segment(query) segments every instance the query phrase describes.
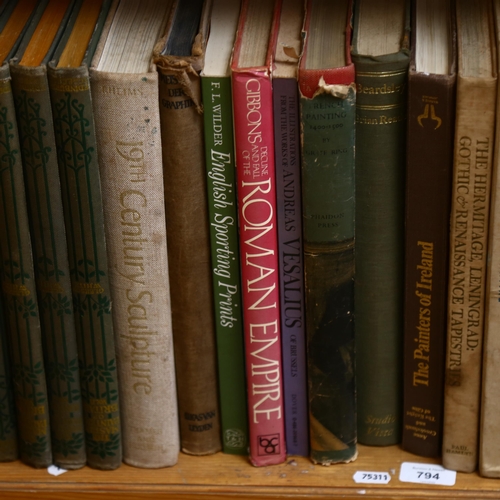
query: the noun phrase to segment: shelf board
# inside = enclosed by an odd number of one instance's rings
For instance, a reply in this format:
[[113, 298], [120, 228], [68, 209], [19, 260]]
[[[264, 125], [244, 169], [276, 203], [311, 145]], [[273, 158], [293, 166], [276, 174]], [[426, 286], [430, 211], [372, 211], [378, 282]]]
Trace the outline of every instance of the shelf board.
[[[134, 468], [123, 464], [117, 471], [99, 471], [86, 467], [77, 471], [70, 471], [58, 477], [50, 476], [46, 470], [37, 470], [18, 462], [0, 464], [0, 498], [4, 500], [28, 498], [35, 492], [37, 500], [73, 499], [78, 500], [101, 500], [158, 499], [181, 500], [207, 499], [214, 500], [253, 500], [287, 498], [323, 500], [340, 498], [347, 500], [366, 498], [391, 500], [402, 499], [498, 499], [500, 495], [500, 480], [481, 478], [476, 474], [458, 474], [456, 485], [452, 487], [436, 486], [424, 486], [408, 483], [402, 483], [398, 479], [401, 462], [439, 463], [439, 461], [420, 457], [404, 452], [397, 446], [382, 448], [359, 446], [358, 459], [350, 464], [341, 464], [328, 467], [313, 465], [307, 458], [291, 457], [282, 465], [259, 468], [252, 467], [246, 457], [219, 454], [203, 457], [195, 457], [181, 454], [177, 465], [171, 468], [151, 470]], [[392, 477], [389, 485], [356, 485], [352, 479], [353, 473], [360, 471], [389, 472]]]

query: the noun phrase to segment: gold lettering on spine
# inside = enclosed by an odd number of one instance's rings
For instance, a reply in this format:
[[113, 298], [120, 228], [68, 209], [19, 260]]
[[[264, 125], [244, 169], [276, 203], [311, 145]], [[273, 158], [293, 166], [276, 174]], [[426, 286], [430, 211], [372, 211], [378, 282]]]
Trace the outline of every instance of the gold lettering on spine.
[[455, 159], [454, 198], [452, 220], [453, 238], [451, 242], [451, 276], [449, 292], [450, 302], [448, 348], [446, 383], [452, 386], [461, 386], [462, 353], [466, 350], [473, 351], [479, 347], [483, 322], [482, 313], [484, 298], [484, 280], [487, 244], [487, 226], [489, 199], [489, 178], [488, 169], [491, 162], [491, 142], [489, 138], [472, 139], [466, 135], [458, 138]]
[[[122, 339], [128, 341], [130, 348], [130, 356], [129, 360], [131, 372], [133, 379], [132, 388], [136, 394], [149, 395], [153, 389], [150, 363], [151, 358], [156, 355], [151, 345], [151, 339], [159, 333], [149, 330], [148, 309], [154, 302], [154, 296], [152, 292], [142, 288], [145, 284], [145, 270], [144, 266], [145, 256], [145, 247], [151, 243], [144, 235], [143, 226], [146, 214], [144, 210], [148, 205], [147, 196], [139, 189], [132, 189], [121, 192], [119, 197], [120, 211], [120, 224], [122, 228], [122, 258], [120, 275], [129, 281], [130, 287], [125, 290], [127, 302], [127, 331], [120, 334]], [[123, 159], [127, 161], [127, 166], [130, 182], [140, 184], [146, 181], [147, 169], [144, 161], [145, 157], [142, 142], [127, 142], [117, 141], [116, 146], [116, 153]]]
[[60, 92], [83, 92], [89, 90], [89, 82], [87, 78], [62, 78], [58, 77], [52, 79], [50, 83], [51, 89]]
[[431, 320], [432, 290], [433, 268], [433, 257], [434, 245], [430, 242], [424, 242], [418, 241], [417, 245], [420, 249], [420, 263], [416, 266], [419, 274], [419, 279], [416, 284], [415, 294], [419, 304], [419, 319], [416, 328], [418, 334], [414, 339], [415, 347], [413, 351], [413, 358], [415, 362], [413, 373], [413, 386], [423, 385], [429, 387], [430, 357], [430, 342]]

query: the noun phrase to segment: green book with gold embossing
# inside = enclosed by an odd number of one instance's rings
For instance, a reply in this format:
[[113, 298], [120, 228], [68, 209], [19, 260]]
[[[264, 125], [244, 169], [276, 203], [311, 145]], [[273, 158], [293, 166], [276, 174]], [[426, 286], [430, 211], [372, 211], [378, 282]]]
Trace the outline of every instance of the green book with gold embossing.
[[[86, 437], [87, 463], [94, 468], [113, 469], [119, 466], [122, 460], [118, 398], [118, 388], [108, 266], [105, 239], [102, 200], [88, 68], [111, 3], [109, 0], [95, 0], [86, 3], [86, 10], [82, 10], [83, 1], [74, 12], [73, 32], [79, 27], [87, 27], [85, 42], [79, 54], [75, 53], [70, 32], [67, 40], [61, 41], [47, 70], [59, 169], [71, 284], [75, 316], [75, 325], [79, 355], [84, 424]], [[82, 19], [84, 13], [92, 22], [85, 23]]]
[[2, 299], [0, 295], [0, 462], [10, 461], [15, 460], [18, 456], [17, 430], [16, 426], [15, 411], [12, 388], [12, 380], [10, 374], [10, 366], [8, 348], [6, 334], [7, 334], [6, 325], [4, 319]]
[[361, 0], [355, 5], [352, 50], [352, 59], [355, 65], [357, 94], [356, 117], [356, 257], [355, 300], [357, 401], [358, 405], [358, 439], [361, 444], [386, 445], [398, 443], [401, 438], [402, 412], [402, 392], [404, 265], [404, 192], [407, 76], [409, 61], [409, 0]]
[[19, 2], [19, 6], [13, 10], [9, 19], [2, 27], [1, 35], [6, 44], [1, 46], [0, 86], [0, 235], [0, 278], [9, 352], [9, 357], [17, 419], [19, 456], [23, 462], [36, 467], [46, 467], [52, 463], [48, 400], [42, 344], [41, 328], [32, 256], [31, 238], [28, 229], [28, 217], [18, 131], [11, 84], [8, 60], [20, 41], [19, 32], [13, 33], [11, 37], [7, 36], [13, 28], [14, 21], [21, 20], [29, 29], [31, 16], [39, 16], [40, 12], [34, 9], [36, 3]]
[[0, 221], [0, 233], [1, 279], [5, 313], [11, 348], [10, 357], [16, 407], [18, 418], [20, 456], [24, 462], [37, 467], [46, 467], [52, 463], [47, 392], [42, 346], [41, 329], [32, 257], [31, 240], [27, 228], [28, 220], [17, 128], [8, 67], [5, 63], [0, 70], [0, 206], [2, 207]]
[[70, 470], [81, 467], [86, 463], [85, 442], [76, 337], [70, 277], [57, 158], [51, 111], [46, 65], [63, 34], [72, 12], [75, 2], [68, 0], [50, 0], [43, 3], [43, 13], [24, 36], [10, 63], [10, 70], [19, 134], [20, 149], [24, 174], [29, 224], [33, 248], [33, 257], [44, 353], [51, 425], [51, 438], [54, 464]]

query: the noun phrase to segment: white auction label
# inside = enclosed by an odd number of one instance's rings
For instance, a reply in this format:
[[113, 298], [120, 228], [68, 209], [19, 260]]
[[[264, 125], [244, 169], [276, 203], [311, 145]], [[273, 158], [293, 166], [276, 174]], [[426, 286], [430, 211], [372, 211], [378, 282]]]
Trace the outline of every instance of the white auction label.
[[58, 476], [67, 472], [67, 470], [60, 468], [54, 465], [52, 465], [47, 468], [48, 473], [54, 476]]
[[453, 486], [456, 481], [456, 471], [449, 470], [439, 465], [433, 464], [424, 464], [420, 463], [404, 462], [401, 466], [399, 480], [403, 482], [407, 482], [423, 484], [429, 484], [449, 486]]
[[353, 475], [353, 479], [356, 483], [375, 484], [387, 484], [391, 479], [390, 473], [384, 472], [362, 471], [358, 471]]

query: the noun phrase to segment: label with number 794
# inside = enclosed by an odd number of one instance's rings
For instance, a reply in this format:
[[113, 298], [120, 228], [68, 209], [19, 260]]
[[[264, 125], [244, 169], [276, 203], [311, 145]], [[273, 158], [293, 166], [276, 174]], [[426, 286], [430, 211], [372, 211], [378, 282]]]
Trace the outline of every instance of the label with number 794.
[[391, 479], [390, 473], [384, 472], [360, 471], [358, 471], [353, 475], [353, 479], [356, 483], [375, 484], [387, 484]]
[[399, 480], [403, 482], [407, 482], [423, 484], [428, 484], [452, 486], [456, 483], [456, 471], [448, 470], [437, 464], [424, 464], [420, 463], [404, 462], [401, 466]]

